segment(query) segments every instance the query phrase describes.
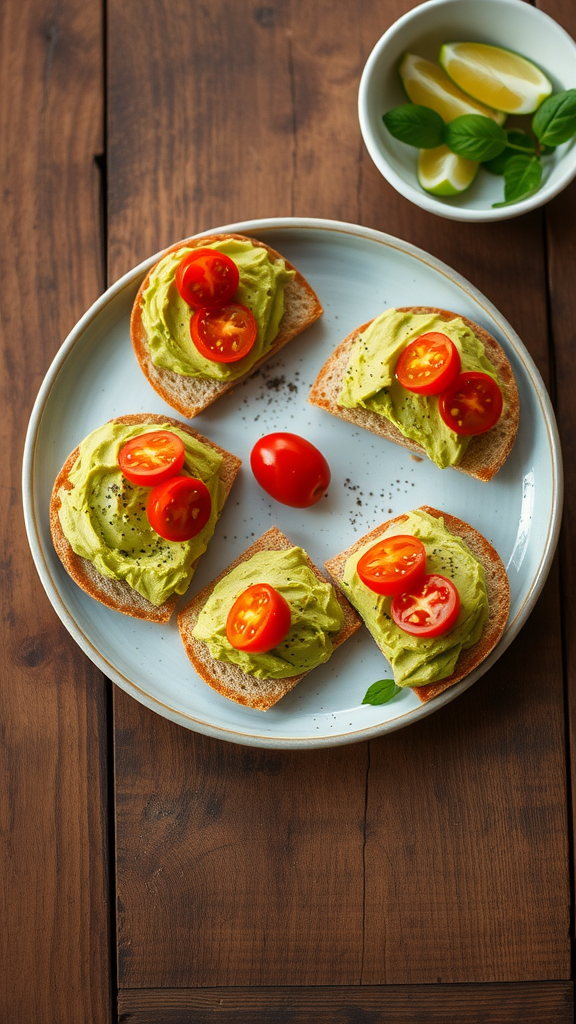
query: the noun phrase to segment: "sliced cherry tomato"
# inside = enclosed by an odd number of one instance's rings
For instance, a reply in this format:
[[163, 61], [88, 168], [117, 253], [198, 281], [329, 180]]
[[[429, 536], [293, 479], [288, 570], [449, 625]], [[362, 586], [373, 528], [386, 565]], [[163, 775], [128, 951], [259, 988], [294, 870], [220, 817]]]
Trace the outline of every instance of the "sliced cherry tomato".
[[194, 309], [205, 308], [213, 309], [225, 304], [234, 296], [239, 284], [239, 273], [237, 265], [229, 256], [216, 250], [208, 248], [198, 248], [183, 258], [176, 272], [176, 285], [183, 300]]
[[476, 435], [491, 429], [499, 420], [503, 405], [502, 393], [497, 383], [489, 375], [476, 371], [467, 371], [460, 374], [448, 389], [439, 396], [438, 405], [440, 414], [445, 424], [458, 435]]
[[457, 348], [450, 338], [440, 332], [430, 332], [422, 335], [406, 346], [396, 364], [396, 376], [401, 385], [414, 393], [426, 395], [438, 394], [448, 387], [460, 372], [461, 364], [460, 356]]
[[383, 539], [375, 544], [361, 556], [357, 564], [357, 572], [360, 579], [369, 589], [380, 595], [393, 596], [409, 590], [418, 584], [425, 574], [426, 562], [426, 550], [421, 541], [412, 535], [395, 535]]
[[391, 612], [393, 620], [402, 630], [411, 635], [424, 638], [433, 638], [450, 630], [456, 622], [460, 609], [460, 600], [457, 588], [449, 578], [435, 574], [425, 576], [417, 586], [404, 593], [398, 595], [392, 600]]
[[236, 649], [253, 653], [265, 653], [278, 646], [288, 633], [291, 623], [291, 613], [289, 604], [279, 592], [267, 583], [253, 584], [239, 596], [232, 606], [227, 617], [226, 632], [230, 644]]
[[252, 471], [259, 485], [274, 499], [286, 505], [297, 508], [306, 508], [316, 503], [327, 490], [331, 477], [328, 463], [320, 451], [307, 440], [295, 434], [284, 432], [278, 432], [263, 436], [253, 447], [250, 458]]
[[257, 335], [257, 322], [251, 311], [246, 307], [238, 303], [229, 303], [216, 309], [199, 309], [191, 319], [190, 326], [191, 337], [200, 354], [209, 360], [221, 363], [233, 363], [245, 357], [253, 346]]
[[163, 538], [170, 541], [187, 541], [197, 535], [207, 523], [211, 512], [211, 498], [209, 490], [201, 480], [185, 476], [176, 476], [153, 488], [148, 497], [147, 514], [151, 527]]
[[119, 451], [118, 462], [123, 475], [134, 485], [154, 486], [178, 474], [183, 466], [185, 457], [185, 449], [183, 441], [176, 434], [169, 431], [159, 430], [138, 435], [130, 439]]

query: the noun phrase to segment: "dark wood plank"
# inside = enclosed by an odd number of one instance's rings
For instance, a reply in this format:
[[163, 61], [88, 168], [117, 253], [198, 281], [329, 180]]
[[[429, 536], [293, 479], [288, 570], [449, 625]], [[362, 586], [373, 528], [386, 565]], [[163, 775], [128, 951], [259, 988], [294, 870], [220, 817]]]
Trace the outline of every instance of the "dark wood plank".
[[119, 996], [119, 1024], [188, 1024], [279, 1024], [368, 1024], [462, 1024], [573, 1024], [573, 985], [569, 981], [525, 984], [402, 986], [375, 986], [296, 988], [227, 988], [192, 990], [122, 990]]
[[0, 8], [0, 145], [3, 189], [0, 312], [3, 361], [1, 379], [3, 403], [0, 450], [3, 458], [2, 549], [2, 724], [0, 801], [2, 810], [2, 898], [0, 1019], [17, 1022], [101, 1023], [110, 1019], [110, 949], [107, 865], [106, 684], [66, 633], [44, 595], [29, 552], [22, 521], [20, 490], [21, 457], [27, 420], [42, 377], [66, 334], [103, 287], [98, 172], [93, 159], [103, 146], [102, 39], [100, 4], [91, 0], [63, 0], [54, 6], [35, 1], [27, 4], [7, 3]]
[[363, 745], [302, 753], [246, 748], [195, 735], [156, 717], [119, 691], [115, 697], [117, 768], [117, 826], [119, 975], [123, 986], [204, 986], [218, 984], [281, 984], [288, 976], [293, 984], [353, 983], [361, 973], [363, 913], [362, 849], [367, 747]]
[[[465, 696], [418, 726], [365, 746], [305, 754], [249, 751], [179, 731], [117, 693], [115, 713], [116, 742], [120, 987], [319, 984], [323, 985], [566, 979], [570, 976], [569, 908], [562, 674], [557, 582], [553, 577], [532, 622], [497, 666]], [[367, 224], [406, 238], [454, 265], [500, 307], [528, 346], [546, 378], [550, 376], [542, 213], [497, 225], [465, 226], [426, 215], [400, 198], [373, 168], [360, 139], [356, 109], [358, 80], [364, 61], [383, 29], [413, 4], [405, 0], [368, 5], [285, 3], [160, 3], [111, 0], [109, 13], [110, 57], [110, 266], [112, 279], [150, 252], [188, 233], [244, 218], [288, 214], [333, 217]], [[202, 808], [218, 806], [217, 821]]]
[[[571, 785], [573, 807], [576, 791], [576, 768], [574, 754], [576, 743], [576, 638], [573, 625], [576, 612], [576, 545], [572, 526], [576, 516], [576, 407], [574, 401], [574, 383], [576, 371], [576, 355], [574, 341], [574, 287], [572, 269], [576, 263], [576, 183], [574, 182], [547, 206], [546, 211], [550, 298], [550, 321], [554, 347], [555, 372], [555, 406], [563, 453], [565, 484], [563, 527], [560, 542], [560, 555], [565, 656], [569, 724]], [[557, 21], [572, 37], [576, 37], [576, 10], [570, 0], [539, 0], [538, 6]], [[572, 857], [574, 848], [574, 823], [572, 819]]]

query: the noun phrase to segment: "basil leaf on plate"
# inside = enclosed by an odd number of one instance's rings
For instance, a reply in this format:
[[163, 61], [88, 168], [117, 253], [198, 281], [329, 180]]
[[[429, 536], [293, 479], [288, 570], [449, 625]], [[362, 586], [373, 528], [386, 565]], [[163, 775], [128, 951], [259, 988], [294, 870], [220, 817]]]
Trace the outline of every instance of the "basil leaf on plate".
[[504, 191], [505, 201], [493, 204], [494, 208], [503, 207], [529, 197], [539, 189], [542, 178], [542, 168], [540, 160], [537, 156], [531, 156], [518, 154], [510, 159], [507, 163], [504, 172]]
[[444, 143], [456, 154], [473, 161], [486, 161], [498, 156], [507, 146], [507, 136], [505, 130], [490, 118], [480, 114], [466, 114], [455, 119], [445, 126], [444, 133]]
[[532, 129], [543, 145], [554, 147], [566, 142], [576, 134], [576, 89], [570, 89], [552, 95], [541, 104], [534, 116], [532, 122]]
[[394, 679], [382, 679], [372, 684], [368, 689], [362, 701], [362, 704], [379, 705], [386, 703], [392, 699], [402, 689], [395, 684]]
[[424, 106], [409, 103], [394, 108], [383, 115], [383, 122], [390, 133], [401, 142], [423, 149], [433, 148], [441, 145], [443, 140], [444, 122], [438, 113]]

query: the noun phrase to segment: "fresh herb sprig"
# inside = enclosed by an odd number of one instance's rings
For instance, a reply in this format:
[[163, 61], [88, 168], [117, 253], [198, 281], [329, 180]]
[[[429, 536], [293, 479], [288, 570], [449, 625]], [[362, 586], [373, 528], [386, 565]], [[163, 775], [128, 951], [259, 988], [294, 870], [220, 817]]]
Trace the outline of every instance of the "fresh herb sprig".
[[368, 689], [362, 701], [362, 704], [381, 705], [388, 702], [402, 689], [396, 685], [394, 679], [382, 679], [372, 684]]
[[504, 176], [504, 201], [492, 205], [499, 207], [511, 205], [532, 195], [541, 187], [543, 171], [541, 159], [560, 145], [576, 135], [576, 89], [569, 89], [548, 97], [540, 106], [532, 118], [530, 133], [514, 128], [506, 130], [493, 119], [481, 114], [462, 115], [446, 124], [436, 112], [426, 107], [409, 103], [401, 105], [383, 115], [383, 121], [389, 133], [401, 141], [420, 149], [430, 149], [444, 144], [454, 153], [469, 160], [482, 163], [490, 173]]

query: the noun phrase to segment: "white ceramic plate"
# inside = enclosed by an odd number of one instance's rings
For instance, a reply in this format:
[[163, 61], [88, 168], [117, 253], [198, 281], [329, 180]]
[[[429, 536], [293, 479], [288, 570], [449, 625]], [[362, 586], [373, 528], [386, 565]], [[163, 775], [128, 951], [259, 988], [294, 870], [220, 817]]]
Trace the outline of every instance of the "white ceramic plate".
[[[529, 615], [547, 575], [558, 537], [562, 499], [562, 476], [559, 443], [552, 409], [540, 376], [520, 340], [498, 311], [469, 283], [433, 257], [398, 239], [359, 226], [330, 221], [291, 218], [246, 222], [212, 229], [209, 233], [235, 231], [254, 234], [281, 252], [304, 273], [324, 304], [325, 315], [246, 382], [194, 420], [194, 427], [242, 458], [243, 466], [209, 547], [192, 582], [189, 597], [204, 586], [271, 525], [276, 524], [319, 565], [384, 520], [426, 503], [469, 521], [493, 543], [507, 566], [511, 585], [511, 616], [501, 643], [475, 672], [428, 704], [421, 705], [412, 691], [406, 689], [380, 708], [360, 704], [369, 684], [390, 674], [387, 663], [364, 628], [344, 644], [327, 664], [310, 673], [294, 690], [266, 713], [244, 708], [220, 696], [197, 677], [185, 655], [175, 621], [164, 627], [122, 616], [91, 599], [70, 580], [51, 547], [48, 510], [52, 484], [67, 455], [90, 431], [116, 415], [138, 412], [173, 413], [156, 394], [138, 369], [129, 337], [129, 314], [138, 286], [157, 255], [135, 268], [109, 289], [82, 318], [65, 341], [46, 376], [33, 409], [26, 442], [23, 475], [24, 506], [29, 540], [40, 578], [55, 609], [77, 643], [108, 677], [152, 710], [188, 728], [234, 742], [265, 747], [312, 747], [352, 742], [401, 728], [440, 708], [476, 681], [505, 650]], [[428, 460], [416, 462], [406, 450], [308, 405], [307, 394], [321, 365], [345, 335], [389, 306], [426, 305], [450, 309], [479, 323], [500, 341], [512, 364], [520, 391], [521, 416], [518, 440], [507, 463], [488, 485], [451, 470], [441, 471]], [[258, 487], [249, 468], [249, 454], [256, 438], [276, 429], [302, 433], [323, 451], [333, 471], [329, 495], [309, 510], [293, 510], [271, 501]]]

